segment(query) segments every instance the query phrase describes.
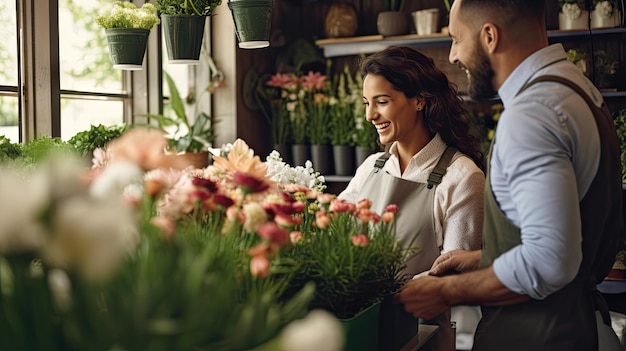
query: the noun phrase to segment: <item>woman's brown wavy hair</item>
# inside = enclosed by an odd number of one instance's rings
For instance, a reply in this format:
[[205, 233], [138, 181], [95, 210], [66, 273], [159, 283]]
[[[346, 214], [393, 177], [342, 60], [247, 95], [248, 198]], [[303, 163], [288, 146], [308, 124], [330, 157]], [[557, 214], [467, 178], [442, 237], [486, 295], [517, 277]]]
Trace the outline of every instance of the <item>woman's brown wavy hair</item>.
[[457, 88], [455, 84], [449, 81], [446, 75], [436, 67], [433, 60], [411, 47], [404, 47], [392, 46], [366, 57], [360, 62], [360, 70], [364, 79], [367, 74], [380, 75], [392, 84], [396, 90], [403, 92], [408, 99], [418, 96], [426, 100], [426, 104], [423, 114], [426, 125], [432, 135], [438, 132], [448, 146], [453, 146], [473, 160], [480, 169], [484, 171], [484, 156], [479, 138], [473, 132], [472, 128], [473, 124], [463, 105], [463, 101], [457, 93]]

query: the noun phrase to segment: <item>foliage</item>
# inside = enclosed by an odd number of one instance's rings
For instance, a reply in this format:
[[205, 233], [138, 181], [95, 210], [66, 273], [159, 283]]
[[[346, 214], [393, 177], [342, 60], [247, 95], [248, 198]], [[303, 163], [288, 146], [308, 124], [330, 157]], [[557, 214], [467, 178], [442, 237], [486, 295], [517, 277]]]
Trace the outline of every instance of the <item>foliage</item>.
[[[241, 141], [235, 143], [227, 158], [216, 158], [215, 167], [201, 170], [171, 168], [175, 159], [163, 152], [163, 134], [151, 129], [134, 128], [108, 145], [107, 165], [89, 172], [72, 157], [43, 160], [28, 179], [16, 177], [7, 169], [0, 173], [0, 274], [0, 348], [8, 350], [103, 350], [116, 349], [139, 350], [251, 350], [282, 337], [291, 322], [306, 315], [315, 289], [309, 284], [287, 298], [284, 292], [293, 273], [282, 263], [283, 251], [289, 249], [286, 230], [278, 226], [277, 220], [286, 208], [276, 201], [283, 198], [263, 175], [264, 166]], [[281, 345], [280, 350], [302, 349], [302, 345]], [[322, 323], [340, 329], [329, 318]], [[271, 211], [260, 205], [261, 201], [271, 206]], [[318, 335], [315, 339], [327, 339], [329, 335]]]
[[597, 87], [601, 88], [614, 87], [615, 82], [612, 80], [615, 78], [617, 71], [619, 62], [609, 53], [603, 50], [597, 50], [594, 55], [594, 82]]
[[89, 130], [79, 132], [67, 141], [80, 155], [87, 156], [92, 155], [95, 149], [104, 147], [106, 144], [120, 136], [132, 126], [124, 124], [110, 126], [100, 125], [91, 125]]
[[57, 137], [41, 136], [21, 145], [22, 151], [21, 157], [27, 164], [36, 164], [49, 157], [53, 153], [75, 153], [74, 148], [68, 143], [63, 141], [61, 138]]
[[155, 5], [157, 9], [161, 14], [176, 15], [185, 15], [208, 16], [212, 14], [217, 6], [221, 4], [222, 0], [157, 0]]
[[319, 198], [307, 205], [301, 227], [301, 234], [291, 249], [286, 252], [285, 256], [293, 261], [296, 267], [291, 286], [298, 289], [305, 283], [313, 281], [317, 289], [311, 306], [328, 310], [339, 318], [350, 318], [395, 291], [404, 279], [400, 275], [413, 249], [405, 249], [395, 239], [395, 213], [398, 207], [394, 205], [387, 206], [382, 217], [369, 209], [371, 205], [370, 200], [362, 200], [357, 205], [344, 202], [338, 199]]
[[[359, 135], [361, 131], [357, 127], [359, 123], [357, 119], [364, 118], [364, 114], [363, 105], [360, 97], [362, 93], [360, 77], [352, 77], [347, 66], [344, 66], [343, 72], [335, 75], [333, 81], [333, 95], [331, 99], [330, 113], [331, 119], [331, 143], [334, 145], [344, 145], [353, 146], [357, 141], [354, 134]], [[360, 106], [363, 114], [357, 115]]]
[[404, 6], [405, 0], [383, 0], [384, 4], [384, 10], [387, 11], [402, 11], [402, 10]]
[[574, 5], [578, 5], [579, 9], [583, 10], [584, 8], [585, 10], [585, 1], [583, 0], [559, 0], [559, 7], [562, 8], [563, 8], [563, 6], [567, 4]]
[[120, 28], [137, 28], [151, 30], [156, 24], [160, 23], [159, 17], [156, 14], [156, 9], [154, 5], [150, 3], [144, 3], [139, 9], [134, 3], [125, 1], [115, 1], [108, 13], [100, 15], [95, 18], [96, 23], [105, 29]]
[[297, 84], [297, 78], [295, 75], [278, 73], [272, 76], [266, 75], [261, 76], [254, 84], [254, 92], [253, 90], [254, 101], [265, 117], [272, 128], [272, 140], [274, 145], [285, 144], [289, 141], [291, 130], [288, 106], [290, 99], [296, 99], [290, 92]]
[[623, 110], [618, 111], [614, 117], [614, 122], [616, 129], [617, 134], [620, 147], [620, 153], [622, 176], [622, 181], [626, 183], [626, 109], [621, 109]]
[[[215, 128], [216, 121], [210, 116], [203, 112], [197, 114], [193, 122], [186, 112], [185, 105], [180, 95], [179, 91], [170, 75], [164, 71], [163, 75], [165, 79], [170, 93], [169, 100], [169, 105], [174, 114], [173, 118], [165, 115], [149, 114], [148, 117], [155, 119], [162, 130], [169, 134], [168, 144], [171, 150], [177, 152], [195, 152], [206, 151], [216, 139]], [[171, 127], [176, 129], [171, 133], [169, 133]]]
[[22, 150], [19, 143], [12, 143], [10, 139], [9, 139], [4, 136], [0, 135], [0, 163], [4, 161], [10, 160], [14, 160], [22, 155]]

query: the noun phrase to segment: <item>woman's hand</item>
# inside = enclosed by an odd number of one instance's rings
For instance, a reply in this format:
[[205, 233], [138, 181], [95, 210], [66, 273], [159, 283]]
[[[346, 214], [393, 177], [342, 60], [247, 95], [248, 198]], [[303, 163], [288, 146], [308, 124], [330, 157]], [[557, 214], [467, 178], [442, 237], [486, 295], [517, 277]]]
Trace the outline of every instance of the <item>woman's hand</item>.
[[478, 269], [481, 254], [481, 250], [468, 251], [464, 250], [452, 250], [438, 257], [433, 264], [429, 272], [430, 275], [440, 276], [445, 274], [466, 272]]

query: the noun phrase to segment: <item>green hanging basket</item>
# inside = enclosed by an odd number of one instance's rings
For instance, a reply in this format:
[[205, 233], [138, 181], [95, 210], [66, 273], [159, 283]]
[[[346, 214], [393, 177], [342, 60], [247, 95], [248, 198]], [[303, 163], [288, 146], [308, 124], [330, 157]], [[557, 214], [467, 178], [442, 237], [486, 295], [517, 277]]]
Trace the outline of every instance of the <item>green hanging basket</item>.
[[147, 45], [148, 38], [150, 31], [146, 29], [132, 28], [114, 28], [105, 30], [107, 38], [110, 55], [113, 62], [113, 67], [117, 69], [132, 70], [142, 70], [143, 61]]

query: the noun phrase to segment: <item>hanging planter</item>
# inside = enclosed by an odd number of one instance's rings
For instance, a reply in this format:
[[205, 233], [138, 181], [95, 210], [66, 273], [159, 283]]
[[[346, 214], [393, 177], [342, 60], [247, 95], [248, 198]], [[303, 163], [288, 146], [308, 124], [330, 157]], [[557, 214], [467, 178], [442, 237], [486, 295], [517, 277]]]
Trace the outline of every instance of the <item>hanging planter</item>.
[[202, 45], [204, 37], [204, 30], [206, 21], [206, 17], [211, 15], [217, 6], [221, 4], [222, 0], [157, 0], [155, 5], [157, 10], [161, 13], [162, 26], [168, 57], [169, 64], [199, 64]]
[[105, 29], [110, 55], [113, 62], [113, 67], [117, 69], [136, 70], [142, 69], [143, 60], [147, 46], [147, 42], [150, 31], [153, 26], [159, 23], [159, 19], [156, 14], [155, 6], [149, 3], [144, 4], [141, 8], [137, 8], [133, 3], [128, 2], [116, 1], [108, 12], [100, 15], [95, 18], [95, 22]]
[[264, 48], [270, 46], [269, 38], [271, 26], [271, 20], [273, 0], [240, 0], [238, 1], [230, 1], [228, 5], [234, 20], [236, 34], [239, 42], [238, 47], [244, 49]]
[[110, 54], [113, 63], [113, 67], [117, 69], [130, 70], [141, 70], [143, 67], [143, 62], [150, 30], [135, 28], [116, 28], [105, 30]]
[[206, 20], [206, 16], [184, 15], [171, 15], [161, 14], [163, 30], [168, 57], [168, 63], [173, 64], [198, 64], [199, 62], [203, 39]]

